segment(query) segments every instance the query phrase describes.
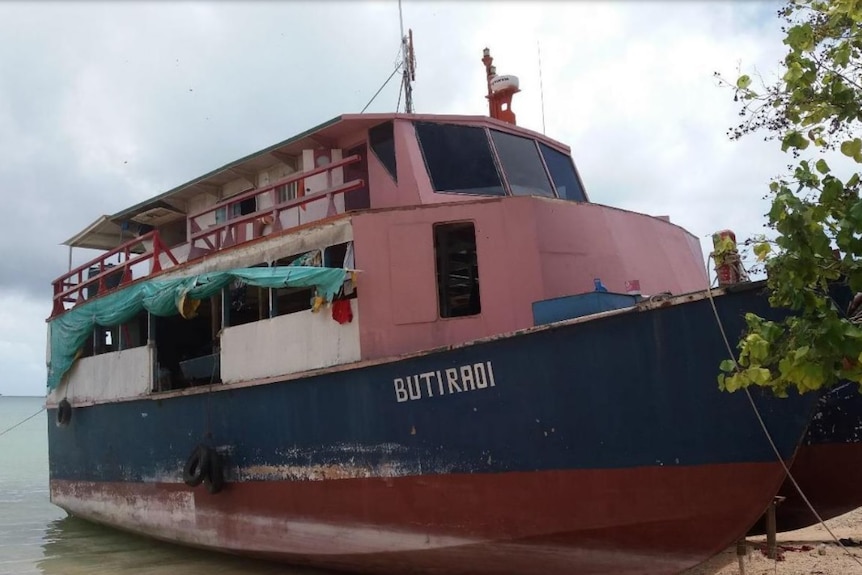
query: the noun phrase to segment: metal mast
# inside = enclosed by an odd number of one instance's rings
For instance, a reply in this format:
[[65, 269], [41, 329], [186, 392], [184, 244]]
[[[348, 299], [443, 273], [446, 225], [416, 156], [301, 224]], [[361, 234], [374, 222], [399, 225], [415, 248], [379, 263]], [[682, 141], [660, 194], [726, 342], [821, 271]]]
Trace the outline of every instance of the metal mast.
[[400, 26], [402, 49], [402, 88], [405, 99], [405, 112], [409, 114], [413, 113], [412, 86], [412, 82], [415, 81], [415, 60], [413, 48], [412, 30], [408, 30], [408, 34], [404, 35], [403, 18], [401, 0], [398, 1]]

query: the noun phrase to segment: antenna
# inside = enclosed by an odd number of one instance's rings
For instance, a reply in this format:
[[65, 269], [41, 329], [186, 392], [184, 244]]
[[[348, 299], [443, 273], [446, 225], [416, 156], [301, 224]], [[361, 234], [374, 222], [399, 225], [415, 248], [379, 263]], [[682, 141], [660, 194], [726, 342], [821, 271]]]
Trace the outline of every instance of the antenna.
[[511, 101], [513, 96], [520, 91], [518, 77], [511, 75], [499, 76], [493, 63], [493, 59], [490, 55], [490, 51], [486, 46], [483, 50], [482, 62], [485, 66], [488, 92], [487, 98], [489, 102], [489, 114], [492, 118], [516, 125], [516, 117], [511, 108]]
[[542, 126], [543, 134], [546, 134], [545, 127], [545, 112], [544, 101], [543, 86], [542, 71], [541, 54], [540, 41], [537, 40], [538, 62], [539, 71], [540, 87], [541, 108], [542, 122]]
[[405, 113], [413, 114], [412, 83], [415, 79], [415, 60], [413, 48], [412, 29], [408, 30], [408, 35], [404, 34], [402, 6], [401, 0], [398, 0], [399, 16], [402, 50], [402, 87], [405, 98]]

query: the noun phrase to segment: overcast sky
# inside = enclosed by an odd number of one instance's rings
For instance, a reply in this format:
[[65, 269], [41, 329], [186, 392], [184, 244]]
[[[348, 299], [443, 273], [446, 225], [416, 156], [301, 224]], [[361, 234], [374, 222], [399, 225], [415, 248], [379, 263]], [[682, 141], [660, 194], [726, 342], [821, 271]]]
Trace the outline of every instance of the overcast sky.
[[[50, 310], [50, 281], [67, 269], [67, 250], [59, 244], [99, 216], [119, 210], [338, 115], [359, 112], [395, 67], [399, 41], [398, 2], [189, 2], [0, 3], [0, 181], [5, 213], [0, 250], [0, 394], [42, 395], [45, 384], [45, 318]], [[403, 0], [404, 27], [413, 27], [418, 65], [414, 96], [418, 113], [486, 114], [482, 48], [490, 46], [499, 73], [519, 75], [522, 91], [512, 104], [521, 125], [541, 131], [542, 121], [537, 44], [541, 44], [546, 133], [570, 145], [592, 201], [669, 217], [701, 238], [729, 226], [741, 237], [761, 232], [766, 203], [762, 200], [769, 178], [783, 171], [789, 158], [760, 138], [730, 143], [724, 132], [739, 119], [730, 91], [716, 87], [714, 70], [734, 77], [738, 66], [758, 69], [768, 80], [778, 77], [782, 47], [776, 2], [666, 2], [443, 3]], [[371, 112], [394, 111], [399, 94], [395, 79], [367, 110]]]

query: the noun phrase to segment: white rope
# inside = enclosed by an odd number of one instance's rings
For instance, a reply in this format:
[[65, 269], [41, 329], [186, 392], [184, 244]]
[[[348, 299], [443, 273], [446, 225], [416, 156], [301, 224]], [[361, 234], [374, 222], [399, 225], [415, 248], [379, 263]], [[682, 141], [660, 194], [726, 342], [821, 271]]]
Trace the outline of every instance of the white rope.
[[[761, 427], [763, 432], [783, 469], [801, 498], [820, 524], [824, 528], [839, 547], [862, 568], [862, 561], [857, 557], [839, 540], [817, 512], [797, 482], [780, 453], [747, 387], [744, 387], [744, 391]], [[707, 281], [707, 295], [716, 319], [718, 327], [730, 357], [738, 371], [740, 367], [727, 336], [713, 297], [711, 283]]]
[[37, 412], [29, 416], [23, 420], [0, 432], [0, 436], [2, 436], [9, 432], [43, 412], [47, 408], [43, 405]]

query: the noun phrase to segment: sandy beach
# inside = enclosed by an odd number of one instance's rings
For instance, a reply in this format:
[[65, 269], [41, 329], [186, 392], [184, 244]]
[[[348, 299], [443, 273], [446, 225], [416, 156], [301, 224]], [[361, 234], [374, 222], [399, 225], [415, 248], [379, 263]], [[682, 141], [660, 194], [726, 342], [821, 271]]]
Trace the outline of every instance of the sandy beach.
[[[858, 546], [839, 547], [822, 525], [818, 525], [794, 531], [779, 533], [777, 537], [780, 555], [779, 560], [770, 559], [760, 550], [765, 548], [765, 536], [747, 538], [747, 554], [743, 559], [745, 575], [843, 575], [862, 574], [862, 508], [825, 522], [837, 539], [849, 539]], [[693, 569], [687, 571], [682, 575], [738, 575], [740, 571], [735, 546], [726, 550], [709, 561]]]

